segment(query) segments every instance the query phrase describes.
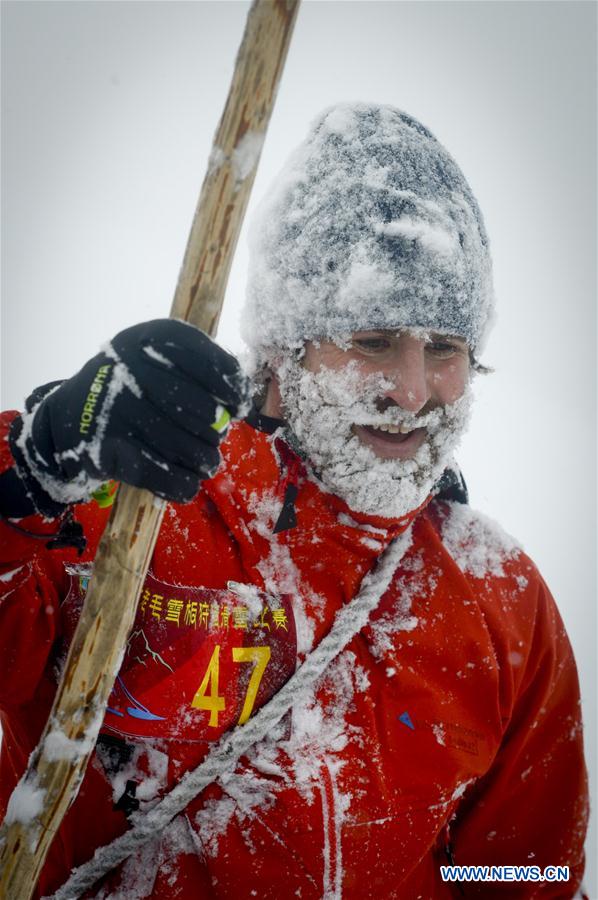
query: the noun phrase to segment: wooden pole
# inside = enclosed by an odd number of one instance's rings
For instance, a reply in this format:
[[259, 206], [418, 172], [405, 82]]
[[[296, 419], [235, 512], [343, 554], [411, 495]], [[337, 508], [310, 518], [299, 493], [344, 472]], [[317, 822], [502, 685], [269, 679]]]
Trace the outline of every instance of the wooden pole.
[[[30, 900], [52, 840], [79, 789], [101, 725], [114, 680], [122, 662], [127, 638], [134, 620], [139, 594], [150, 563], [165, 504], [147, 491], [121, 485], [95, 558], [94, 571], [48, 723], [11, 800], [1, 833], [0, 897], [10, 900]], [[188, 320], [213, 336], [216, 330], [234, 251], [242, 223], [298, 9], [299, 0], [255, 0], [249, 12], [225, 108], [215, 136], [207, 174], [204, 179], [172, 305], [171, 316]]]

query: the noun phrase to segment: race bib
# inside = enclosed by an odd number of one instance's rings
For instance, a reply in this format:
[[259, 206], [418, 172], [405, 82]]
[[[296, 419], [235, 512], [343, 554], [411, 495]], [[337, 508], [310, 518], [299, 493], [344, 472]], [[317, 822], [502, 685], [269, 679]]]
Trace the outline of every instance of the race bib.
[[[247, 721], [253, 712], [269, 700], [295, 671], [297, 646], [295, 624], [289, 596], [273, 597], [253, 586], [229, 582], [228, 590], [177, 586], [160, 581], [148, 574], [143, 587], [133, 629], [127, 643], [124, 660], [110, 697], [102, 731], [116, 733], [128, 737], [178, 739], [197, 742], [214, 741], [230, 728]], [[70, 643], [90, 578], [90, 568], [68, 566], [70, 588], [61, 610], [65, 636]]]

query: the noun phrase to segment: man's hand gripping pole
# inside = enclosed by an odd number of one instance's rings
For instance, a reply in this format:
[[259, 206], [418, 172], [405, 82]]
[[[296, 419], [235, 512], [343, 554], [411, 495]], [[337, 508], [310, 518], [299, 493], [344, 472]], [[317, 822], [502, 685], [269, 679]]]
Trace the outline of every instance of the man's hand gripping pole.
[[[12, 900], [30, 900], [52, 840], [79, 789], [101, 725], [113, 683], [122, 661], [124, 650], [160, 526], [164, 504], [147, 491], [121, 485], [95, 559], [93, 574], [53, 707], [40, 741], [12, 797], [1, 833], [0, 897]], [[214, 336], [218, 323], [229, 272], [296, 17], [299, 0], [255, 0], [249, 12], [224, 112], [215, 136], [207, 174], [204, 179], [172, 305], [170, 316], [186, 320]], [[67, 749], [57, 754], [56, 746]]]

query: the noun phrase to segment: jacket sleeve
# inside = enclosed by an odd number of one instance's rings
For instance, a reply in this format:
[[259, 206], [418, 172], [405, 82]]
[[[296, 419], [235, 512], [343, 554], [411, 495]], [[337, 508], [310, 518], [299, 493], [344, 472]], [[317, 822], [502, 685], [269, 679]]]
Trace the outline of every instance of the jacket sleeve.
[[533, 565], [527, 560], [534, 574], [524, 595], [510, 601], [529, 611], [529, 620], [515, 645], [499, 635], [496, 642], [503, 683], [508, 684], [503, 694], [510, 697], [503, 710], [505, 725], [504, 737], [490, 769], [467, 793], [450, 827], [452, 851], [455, 865], [536, 866], [543, 870], [548, 866], [569, 866], [569, 881], [466, 882], [462, 884], [462, 895], [510, 898], [572, 898], [580, 884], [584, 865], [583, 848], [588, 816], [587, 779], [584, 761], [579, 686], [573, 653], [562, 621], [553, 598]]
[[[33, 697], [56, 637], [63, 568], [60, 553], [52, 555], [46, 545], [60, 530], [60, 521], [45, 519], [40, 515], [10, 516], [15, 504], [23, 501], [7, 440], [8, 428], [16, 413], [5, 413], [0, 416], [0, 490], [2, 494], [0, 526], [0, 658], [2, 662], [0, 682], [0, 709], [5, 711], [28, 701]], [[29, 511], [20, 507], [21, 513]]]

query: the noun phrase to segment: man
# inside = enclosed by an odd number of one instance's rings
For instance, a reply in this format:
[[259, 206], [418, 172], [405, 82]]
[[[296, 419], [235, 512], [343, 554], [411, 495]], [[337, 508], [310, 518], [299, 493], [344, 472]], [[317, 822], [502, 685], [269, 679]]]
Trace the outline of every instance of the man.
[[[587, 804], [577, 680], [571, 649], [553, 600], [533, 564], [499, 528], [472, 510], [451, 455], [468, 420], [471, 378], [493, 314], [489, 244], [476, 200], [451, 156], [420, 123], [388, 106], [340, 105], [321, 115], [267, 197], [256, 223], [244, 332], [252, 351], [257, 405], [246, 411], [247, 385], [234, 359], [192, 327], [171, 320], [146, 323], [123, 331], [73, 378], [35, 391], [24, 415], [6, 415], [2, 488], [5, 566], [0, 628], [5, 673], [2, 684], [4, 801], [17, 781], [45, 721], [111, 501], [107, 478], [144, 486], [174, 502], [168, 506], [124, 660], [82, 789], [53, 844], [39, 890], [52, 892], [99, 846], [109, 842], [203, 759], [212, 742], [268, 702], [334, 626], [336, 613], [379, 579], [375, 608], [364, 628], [358, 623], [313, 689], [300, 690], [290, 711], [266, 738], [200, 794], [170, 826], [94, 888], [93, 896], [160, 897], [573, 897], [581, 881]], [[527, 880], [450, 883], [439, 867], [449, 864], [539, 867]], [[568, 878], [542, 880], [546, 866], [569, 866]], [[233, 425], [217, 451], [227, 414], [246, 419]]]

